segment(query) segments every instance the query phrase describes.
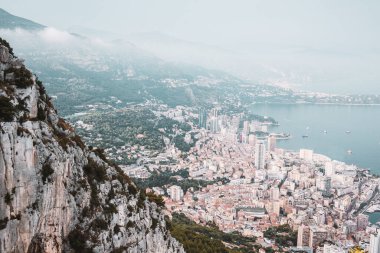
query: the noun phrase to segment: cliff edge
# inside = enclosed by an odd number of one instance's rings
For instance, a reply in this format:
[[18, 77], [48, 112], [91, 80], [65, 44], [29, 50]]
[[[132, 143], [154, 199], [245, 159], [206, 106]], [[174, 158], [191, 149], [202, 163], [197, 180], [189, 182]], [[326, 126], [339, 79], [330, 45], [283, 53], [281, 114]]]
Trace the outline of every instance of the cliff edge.
[[0, 38], [0, 248], [0, 252], [26, 252], [30, 253], [51, 252], [132, 252], [183, 253], [183, 247], [168, 233], [165, 220], [158, 205], [148, 199], [118, 167], [107, 161], [100, 149], [88, 149], [70, 125], [60, 118], [42, 84], [24, 65], [23, 61], [14, 56], [11, 48], [7, 42]]

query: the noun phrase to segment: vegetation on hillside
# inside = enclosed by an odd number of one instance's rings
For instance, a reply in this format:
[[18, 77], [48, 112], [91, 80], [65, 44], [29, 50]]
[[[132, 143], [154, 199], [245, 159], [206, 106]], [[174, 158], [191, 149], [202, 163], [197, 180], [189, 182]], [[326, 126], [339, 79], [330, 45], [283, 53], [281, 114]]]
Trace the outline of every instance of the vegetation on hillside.
[[186, 142], [185, 139], [185, 134], [178, 134], [180, 135], [176, 135], [173, 139], [173, 142], [176, 148], [177, 147], [180, 151], [185, 152], [189, 152], [192, 147], [194, 147], [195, 144], [197, 140], [196, 139], [192, 134], [191, 137], [191, 142]]
[[[256, 252], [254, 245], [256, 238], [246, 238], [237, 233], [225, 233], [221, 231], [214, 225], [206, 226], [199, 225], [192, 221], [182, 214], [174, 213], [171, 221], [168, 221], [168, 226], [173, 237], [183, 244], [184, 248], [187, 253], [235, 253], [242, 252], [247, 253]], [[231, 245], [233, 247], [231, 248], [226, 247], [224, 243]]]
[[[176, 172], [172, 172], [168, 171], [157, 173], [159, 172], [153, 172], [151, 176], [146, 179], [142, 179], [136, 178], [134, 180], [137, 186], [144, 189], [147, 188], [157, 187], [161, 187], [169, 185], [178, 185], [184, 190], [185, 194], [189, 188], [193, 188], [195, 190], [199, 190], [207, 185], [214, 184], [219, 181], [226, 183], [228, 182], [228, 179], [223, 179], [211, 181], [189, 179], [189, 174], [187, 170], [183, 169]], [[176, 176], [181, 176], [184, 180], [177, 180]]]
[[0, 121], [3, 121], [8, 122], [13, 120], [16, 112], [17, 112], [17, 110], [15, 106], [14, 106], [9, 98], [4, 96], [0, 96]]
[[26, 66], [23, 66], [19, 68], [10, 68], [5, 71], [5, 75], [12, 74], [13, 74], [13, 79], [9, 81], [11, 83], [10, 84], [14, 85], [18, 88], [25, 88], [29, 87], [34, 84], [34, 82], [32, 78], [32, 74], [29, 70], [24, 67]]
[[297, 240], [297, 232], [292, 230], [291, 228], [288, 224], [284, 224], [276, 227], [271, 227], [267, 229], [264, 233], [264, 237], [265, 237], [272, 240], [279, 246], [296, 246]]
[[278, 124], [278, 122], [273, 118], [250, 113], [249, 111], [245, 111], [244, 115], [241, 119], [240, 124], [240, 128], [244, 127], [243, 126], [243, 122], [246, 121], [253, 121], [264, 122], [268, 122], [274, 124]]
[[10, 54], [13, 55], [14, 55], [13, 50], [13, 49], [8, 42], [0, 37], [0, 44], [8, 48]]
[[[81, 120], [85, 123], [93, 126], [92, 130], [86, 130], [81, 128], [77, 128], [77, 132], [84, 137], [88, 145], [93, 146], [101, 146], [107, 149], [111, 148], [118, 149], [125, 147], [139, 146], [149, 150], [160, 151], [166, 147], [165, 139], [172, 141], [175, 136], [191, 130], [190, 124], [180, 122], [163, 116], [156, 116], [151, 110], [140, 106], [132, 107], [128, 110], [109, 111], [108, 109], [103, 110], [101, 109], [97, 112], [81, 116]], [[122, 160], [116, 161], [123, 164], [131, 164], [135, 163], [137, 158], [124, 156]], [[184, 142], [183, 137], [180, 141], [176, 141], [176, 144], [181, 147]]]

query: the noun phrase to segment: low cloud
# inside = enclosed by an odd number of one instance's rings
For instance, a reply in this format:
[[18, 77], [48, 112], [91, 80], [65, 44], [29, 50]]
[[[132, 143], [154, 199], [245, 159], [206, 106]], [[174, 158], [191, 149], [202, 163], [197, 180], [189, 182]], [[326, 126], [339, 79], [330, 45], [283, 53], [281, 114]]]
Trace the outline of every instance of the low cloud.
[[74, 38], [70, 33], [63, 31], [57, 29], [52, 27], [48, 27], [37, 33], [41, 39], [49, 43], [69, 43], [73, 41], [75, 39]]
[[53, 60], [66, 59], [73, 63], [75, 59], [82, 64], [82, 58], [92, 57], [100, 59], [104, 56], [109, 56], [119, 64], [124, 61], [132, 63], [137, 59], [145, 62], [154, 56], [168, 62], [185, 63], [225, 71], [253, 84], [266, 84], [310, 90], [337, 93], [380, 93], [379, 51], [368, 51], [363, 50], [357, 53], [339, 48], [316, 49], [289, 45], [244, 44], [240, 46], [238, 50], [226, 50], [222, 48], [205, 45], [198, 43], [183, 41], [157, 34], [140, 36], [129, 36], [125, 39], [113, 40], [107, 40], [100, 36], [90, 36], [86, 37], [59, 30], [55, 28], [49, 27], [39, 31], [29, 31], [21, 29], [9, 30], [0, 30], [0, 36], [9, 41], [17, 54], [22, 57], [28, 55], [31, 59], [35, 53], [49, 53], [58, 57]]

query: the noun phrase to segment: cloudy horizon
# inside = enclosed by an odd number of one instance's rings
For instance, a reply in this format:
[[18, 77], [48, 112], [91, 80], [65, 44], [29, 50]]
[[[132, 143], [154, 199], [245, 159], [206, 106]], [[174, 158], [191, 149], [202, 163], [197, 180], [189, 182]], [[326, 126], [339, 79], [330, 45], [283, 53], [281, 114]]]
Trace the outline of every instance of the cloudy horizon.
[[338, 93], [373, 93], [380, 94], [380, 35], [376, 32], [380, 19], [377, 13], [380, 8], [380, 3], [373, 0], [364, 2], [352, 1], [286, 1], [250, 1], [240, 0], [236, 2], [211, 0], [178, 2], [174, 0], [152, 1], [126, 1], [116, 0], [111, 3], [100, 1], [87, 1], [75, 2], [71, 0], [64, 2], [54, 2], [43, 0], [28, 2], [15, 1], [3, 2], [1, 7], [15, 15], [66, 31], [80, 32], [123, 37], [131, 42], [165, 60], [184, 62], [223, 70], [253, 82], [281, 85], [309, 90]]

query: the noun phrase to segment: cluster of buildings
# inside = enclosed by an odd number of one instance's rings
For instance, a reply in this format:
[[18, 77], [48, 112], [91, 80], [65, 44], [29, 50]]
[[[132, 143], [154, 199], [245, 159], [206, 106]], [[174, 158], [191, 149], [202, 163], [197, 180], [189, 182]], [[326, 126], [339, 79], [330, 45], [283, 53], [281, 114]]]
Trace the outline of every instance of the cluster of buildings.
[[[277, 147], [278, 135], [268, 133], [268, 122], [242, 121], [242, 114], [229, 116], [221, 114], [215, 109], [208, 111], [200, 109], [197, 114], [184, 107], [161, 111], [160, 115], [182, 122], [188, 122], [192, 118], [198, 117], [198, 124], [191, 131], [197, 135], [195, 146], [184, 156], [172, 145], [168, 141], [167, 150], [153, 155], [147, 151], [136, 148], [136, 164], [121, 167], [132, 177], [147, 178], [152, 171], [176, 171], [186, 169], [191, 179], [217, 182], [197, 190], [191, 188], [186, 191], [177, 185], [168, 185], [151, 188], [154, 192], [164, 196], [168, 213], [181, 212], [191, 219], [202, 224], [213, 222], [223, 231], [228, 232], [239, 231], [243, 236], [256, 237], [258, 242], [267, 247], [276, 244], [264, 237], [264, 233], [269, 227], [288, 224], [297, 232], [297, 245], [287, 249], [292, 252], [348, 252], [353, 246], [358, 246], [372, 253], [380, 253], [379, 247], [380, 239], [376, 224], [370, 224], [368, 216], [365, 212], [369, 206], [380, 199], [378, 192], [380, 179], [373, 176], [366, 170], [359, 169], [355, 166], [336, 161], [307, 149], [302, 149], [297, 152], [285, 150]], [[229, 183], [221, 183], [220, 178], [229, 178]]]
[[287, 151], [276, 147], [276, 137], [269, 134], [264, 137], [252, 137], [245, 141], [238, 136], [252, 136], [251, 126], [258, 125], [257, 122], [243, 122], [243, 129], [239, 128], [239, 120], [234, 116], [217, 115], [214, 110], [208, 122], [212, 124], [217, 116], [218, 129], [200, 129], [201, 137], [186, 158], [178, 162], [185, 168], [188, 168], [190, 177], [194, 179], [211, 180], [224, 177], [231, 180], [226, 184], [216, 183], [195, 191], [190, 190], [182, 194], [177, 185], [166, 201], [168, 212], [182, 212], [194, 221], [201, 223], [213, 222], [222, 230], [226, 232], [238, 231], [245, 236], [254, 236], [263, 239], [265, 230], [272, 226], [289, 224], [298, 234], [294, 252], [300, 249], [322, 252], [346, 252], [356, 244], [374, 253], [378, 253], [379, 238], [376, 224], [370, 224], [368, 216], [363, 212], [372, 200], [377, 198], [380, 179], [373, 176], [366, 170], [359, 169], [355, 166], [332, 160], [326, 156], [315, 154], [312, 150], [302, 149], [298, 152]]

